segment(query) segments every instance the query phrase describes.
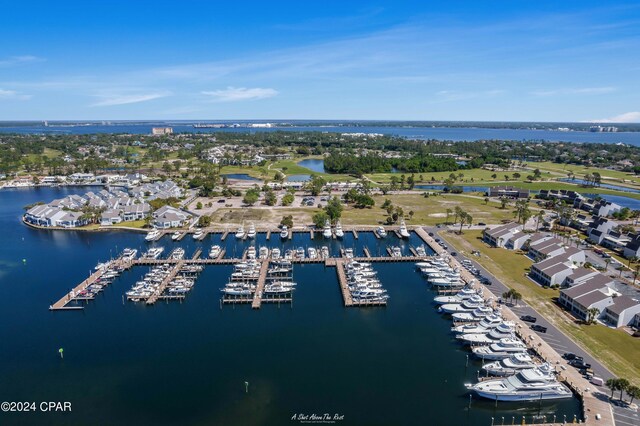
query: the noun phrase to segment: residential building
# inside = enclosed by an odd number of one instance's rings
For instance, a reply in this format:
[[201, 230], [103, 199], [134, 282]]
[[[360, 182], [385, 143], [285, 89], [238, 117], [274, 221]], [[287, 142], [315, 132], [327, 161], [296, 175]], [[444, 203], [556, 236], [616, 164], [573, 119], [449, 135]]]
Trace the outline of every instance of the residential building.
[[617, 328], [632, 324], [635, 316], [640, 313], [640, 302], [637, 300], [625, 295], [623, 295], [613, 299], [613, 304], [605, 308], [602, 317], [603, 321]]
[[523, 226], [520, 224], [511, 222], [507, 224], [498, 226], [492, 229], [486, 229], [483, 233], [483, 240], [487, 243], [493, 246], [498, 247], [504, 247], [505, 243]]
[[183, 226], [183, 225], [187, 223], [190, 217], [188, 213], [173, 207], [169, 206], [164, 206], [153, 213], [153, 224], [155, 228], [163, 229]]
[[498, 197], [517, 198], [515, 199], [524, 198], [529, 198], [531, 192], [527, 189], [518, 188], [510, 186], [495, 186], [488, 189], [487, 195], [490, 197]]

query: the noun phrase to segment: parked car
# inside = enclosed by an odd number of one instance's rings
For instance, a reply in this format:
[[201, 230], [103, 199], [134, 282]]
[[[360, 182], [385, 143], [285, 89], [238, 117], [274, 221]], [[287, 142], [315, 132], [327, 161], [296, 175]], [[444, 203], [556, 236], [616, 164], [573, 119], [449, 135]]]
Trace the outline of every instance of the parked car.
[[216, 202], [218, 203], [224, 203], [227, 201], [225, 199], [221, 199]]
[[538, 332], [542, 333], [546, 333], [547, 329], [548, 328], [540, 325], [534, 324], [532, 326], [531, 324], [531, 329]]
[[582, 358], [573, 353], [569, 352], [565, 353], [562, 356], [564, 359], [570, 361], [577, 358], [583, 359]]
[[602, 256], [602, 257], [606, 259], [607, 258], [611, 258], [611, 255], [607, 253], [604, 253], [603, 251]]
[[529, 315], [524, 315], [519, 318], [523, 321], [534, 323], [537, 321], [537, 318], [533, 316]]
[[583, 359], [578, 359], [576, 358], [569, 362], [569, 366], [570, 365], [580, 370], [585, 369], [589, 369], [591, 368], [591, 364], [587, 363], [585, 363]]
[[492, 284], [491, 280], [486, 277], [482, 276], [479, 279], [480, 282], [485, 285], [490, 285]]
[[455, 257], [456, 255], [457, 257], [457, 252], [451, 252], [451, 255]]
[[434, 234], [433, 232], [429, 232], [428, 234], [431, 238], [432, 236], [433, 238]]
[[486, 223], [482, 222], [480, 222], [476, 225], [481, 226], [486, 226]]

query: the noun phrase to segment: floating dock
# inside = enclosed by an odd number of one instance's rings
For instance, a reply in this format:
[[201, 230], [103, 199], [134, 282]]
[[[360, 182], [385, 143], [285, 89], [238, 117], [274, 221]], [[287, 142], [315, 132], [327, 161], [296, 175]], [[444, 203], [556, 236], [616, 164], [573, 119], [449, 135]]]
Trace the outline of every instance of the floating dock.
[[269, 260], [264, 260], [261, 265], [260, 270], [252, 303], [252, 309], [260, 309], [262, 301], [262, 297], [266, 280], [268, 268], [269, 268]]

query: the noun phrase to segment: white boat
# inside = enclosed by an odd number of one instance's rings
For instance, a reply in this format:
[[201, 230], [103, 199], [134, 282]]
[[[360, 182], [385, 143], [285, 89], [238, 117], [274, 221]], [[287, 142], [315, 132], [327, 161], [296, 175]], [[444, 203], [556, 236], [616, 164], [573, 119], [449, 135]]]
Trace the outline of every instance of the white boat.
[[497, 376], [509, 376], [515, 374], [519, 371], [524, 369], [535, 368], [536, 365], [528, 354], [522, 353], [512, 355], [508, 358], [483, 365], [482, 368], [487, 374]]
[[323, 237], [326, 238], [330, 238], [332, 237], [332, 233], [330, 224], [328, 220], [325, 223], [323, 230]]
[[456, 337], [465, 344], [476, 345], [488, 345], [497, 342], [503, 338], [513, 337], [515, 329], [513, 323], [504, 320], [501, 324], [489, 330], [485, 330], [478, 333], [464, 333]]
[[288, 239], [289, 235], [289, 231], [287, 226], [285, 225], [283, 225], [280, 234], [280, 238], [283, 239]]
[[400, 247], [396, 246], [395, 246], [391, 248], [391, 256], [394, 257], [402, 257], [402, 252]]
[[245, 236], [244, 226], [240, 226], [237, 231], [236, 230], [235, 237], [238, 239], [243, 239]]
[[489, 315], [476, 324], [468, 324], [452, 327], [451, 331], [458, 333], [468, 334], [475, 333], [484, 333], [489, 331], [494, 328], [499, 326], [503, 322], [503, 318], [499, 315], [492, 314], [494, 315]]
[[387, 233], [384, 227], [383, 226], [379, 226], [376, 230], [377, 235], [381, 238], [385, 238], [387, 235]]
[[478, 322], [485, 318], [493, 313], [493, 309], [489, 307], [485, 306], [481, 306], [470, 312], [461, 312], [452, 314], [453, 321], [462, 322]]
[[300, 259], [304, 259], [305, 257], [305, 252], [304, 248], [300, 247], [297, 250], [296, 248], [295, 254], [296, 258]]
[[449, 304], [445, 304], [440, 307], [440, 310], [445, 313], [466, 312], [471, 312], [480, 306], [483, 306], [485, 302], [483, 298], [476, 294], [460, 303]]
[[408, 238], [410, 237], [410, 233], [408, 231], [404, 220], [401, 220], [399, 231], [400, 236], [403, 238]]
[[478, 295], [478, 292], [474, 289], [470, 287], [465, 287], [459, 291], [459, 292], [452, 296], [438, 296], [433, 299], [436, 304], [461, 303], [465, 300]]
[[183, 259], [185, 254], [185, 250], [183, 248], [177, 247], [179, 248], [174, 249], [170, 256], [170, 258], [174, 260], [178, 260]]
[[175, 241], [176, 241], [181, 237], [182, 233], [179, 231], [175, 231], [173, 235], [172, 236], [172, 240]]
[[325, 258], [325, 259], [330, 257], [330, 255], [329, 248], [326, 246], [322, 246], [321, 249], [322, 257]]
[[256, 250], [255, 246], [250, 246], [247, 250], [247, 259], [255, 259], [256, 257]]
[[148, 233], [147, 234], [145, 237], [145, 240], [149, 242], [152, 241], [153, 241], [159, 237], [160, 235], [160, 231], [156, 229], [154, 229]]
[[317, 250], [313, 247], [309, 247], [307, 251], [308, 253], [308, 258], [311, 259], [316, 259], [317, 257]]
[[209, 254], [209, 258], [210, 258], [214, 259], [219, 257], [221, 253], [222, 249], [221, 246], [217, 245], [213, 245], [210, 249]]
[[127, 260], [131, 260], [135, 259], [136, 256], [138, 251], [135, 249], [125, 248], [123, 251], [122, 255], [122, 259]]
[[269, 255], [269, 251], [268, 247], [264, 246], [261, 246], [259, 249], [258, 255], [260, 259], [267, 259]]
[[281, 252], [279, 248], [273, 248], [271, 251], [271, 258], [274, 260], [279, 260], [281, 256]]
[[246, 289], [238, 287], [226, 287], [222, 289], [221, 288], [221, 292], [227, 295], [232, 295], [236, 296], [243, 295], [251, 295], [252, 291], [250, 289]]
[[341, 238], [344, 236], [344, 232], [342, 228], [341, 223], [338, 221], [336, 224], [335, 229], [335, 233], [337, 238]]
[[479, 396], [495, 401], [535, 401], [562, 399], [574, 397], [571, 390], [563, 384], [557, 381], [551, 365], [545, 364], [538, 367], [529, 369], [525, 369], [512, 376], [503, 379], [487, 380], [478, 383], [474, 385], [467, 384], [467, 388], [473, 391]]
[[150, 249], [145, 253], [144, 253], [142, 257], [146, 259], [157, 259], [163, 253], [164, 249], [164, 247], [156, 247]]
[[256, 234], [256, 230], [254, 224], [250, 224], [249, 229], [247, 232], [247, 237], [251, 239], [255, 238]]
[[427, 255], [426, 250], [423, 244], [419, 246], [418, 245], [415, 249], [417, 256], [422, 257], [428, 256]]
[[490, 344], [489, 346], [472, 347], [472, 352], [478, 357], [482, 359], [495, 360], [503, 359], [517, 353], [527, 353], [527, 346], [520, 340], [515, 338], [504, 338], [498, 342]]
[[192, 237], [194, 240], [198, 240], [202, 238], [205, 234], [205, 231], [201, 229], [197, 229], [199, 230], [196, 230], [192, 236]]

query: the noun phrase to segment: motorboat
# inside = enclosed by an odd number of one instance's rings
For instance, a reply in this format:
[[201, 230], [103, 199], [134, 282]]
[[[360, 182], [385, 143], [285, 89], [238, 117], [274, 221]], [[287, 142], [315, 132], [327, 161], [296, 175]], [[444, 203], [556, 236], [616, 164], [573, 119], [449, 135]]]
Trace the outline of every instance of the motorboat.
[[460, 303], [465, 300], [478, 295], [478, 291], [470, 287], [465, 287], [458, 292], [454, 295], [446, 296], [438, 296], [433, 299], [436, 304]]
[[210, 258], [214, 259], [219, 257], [221, 253], [222, 249], [220, 245], [213, 245], [210, 249], [209, 254], [209, 258]]
[[322, 246], [321, 249], [322, 257], [325, 258], [325, 259], [330, 257], [330, 255], [329, 248], [326, 246]]
[[326, 238], [331, 238], [332, 236], [332, 232], [330, 224], [331, 223], [327, 220], [323, 228], [323, 237]]
[[451, 314], [457, 312], [471, 312], [475, 310], [478, 306], [483, 306], [485, 302], [483, 298], [477, 294], [460, 303], [446, 304], [443, 305], [439, 308], [442, 312]]
[[176, 241], [180, 239], [182, 235], [183, 234], [179, 231], [175, 231], [171, 237], [173, 241]]
[[424, 245], [419, 245], [421, 246], [417, 246], [415, 249], [417, 256], [422, 257], [426, 257], [427, 255]]
[[289, 231], [287, 226], [285, 225], [283, 225], [280, 234], [280, 238], [283, 239], [288, 239], [289, 237]]
[[376, 230], [376, 234], [381, 238], [386, 238], [387, 234], [387, 233], [384, 227], [383, 226], [379, 226]]
[[174, 260], [178, 260], [183, 259], [185, 254], [185, 250], [183, 248], [177, 247], [179, 248], [174, 249], [170, 255], [170, 259]]
[[249, 246], [246, 253], [247, 255], [247, 259], [255, 259], [256, 257], [256, 250], [255, 246]]
[[410, 233], [408, 231], [404, 220], [401, 220], [399, 231], [400, 236], [403, 238], [408, 238], [410, 237]]
[[253, 239], [256, 235], [256, 230], [254, 225], [252, 222], [252, 225], [251, 223], [247, 232], [247, 238]]
[[489, 331], [494, 328], [499, 326], [503, 322], [503, 318], [499, 315], [493, 314], [487, 316], [480, 321], [476, 324], [468, 324], [452, 327], [451, 331], [458, 333], [466, 334], [479, 333], [484, 333]]
[[137, 249], [124, 248], [121, 258], [124, 260], [134, 260], [138, 252]]
[[258, 256], [261, 259], [267, 259], [269, 255], [269, 251], [268, 247], [264, 246], [259, 247]]
[[148, 242], [155, 241], [161, 234], [159, 230], [155, 229], [151, 230], [153, 231], [148, 232], [146, 236], [145, 235], [145, 240]]
[[307, 251], [308, 253], [308, 258], [311, 259], [315, 259], [318, 257], [317, 250], [313, 247], [309, 247]]
[[514, 336], [515, 329], [512, 322], [505, 321], [493, 328], [476, 333], [464, 333], [456, 337], [465, 344], [476, 345], [487, 345], [499, 341], [500, 339]]
[[503, 379], [485, 380], [474, 385], [466, 384], [467, 388], [474, 392], [479, 396], [495, 401], [536, 401], [562, 399], [573, 397], [573, 394], [567, 386], [557, 381], [552, 367], [548, 364], [544, 364], [539, 367], [524, 369], [512, 376]]
[[205, 234], [205, 231], [201, 229], [197, 229], [192, 236], [193, 239], [195, 240], [199, 240], [203, 238]]
[[341, 224], [339, 221], [336, 223], [335, 230], [335, 234], [337, 238], [343, 238], [344, 234], [344, 232], [342, 228]]
[[272, 260], [279, 260], [281, 256], [281, 252], [279, 248], [273, 248], [271, 251], [271, 256]]
[[517, 353], [505, 359], [486, 364], [482, 368], [487, 374], [497, 376], [508, 376], [513, 375], [524, 369], [535, 368], [536, 365], [528, 354], [524, 353]]
[[393, 246], [391, 249], [391, 256], [394, 257], [402, 257], [402, 252], [401, 248], [397, 246]]
[[465, 322], [470, 323], [475, 322], [479, 322], [494, 312], [492, 308], [485, 306], [481, 306], [470, 312], [460, 312], [452, 314], [453, 321], [460, 322]]
[[155, 248], [151, 248], [146, 252], [141, 256], [145, 259], [158, 259], [160, 255], [164, 252], [164, 247], [153, 247]]
[[485, 346], [476, 347], [472, 348], [472, 352], [478, 357], [482, 359], [495, 360], [499, 360], [510, 357], [512, 355], [518, 353], [526, 353], [527, 349], [526, 345], [521, 340], [511, 337], [500, 339], [498, 342]]
[[296, 249], [295, 253], [295, 257], [298, 259], [304, 259], [305, 257], [305, 252], [304, 248], [300, 247]]
[[252, 293], [251, 289], [247, 289], [240, 287], [226, 287], [221, 289], [221, 292], [227, 295], [239, 296], [246, 295], [251, 295]]
[[242, 239], [246, 236], [245, 235], [244, 227], [241, 225], [237, 230], [235, 234], [235, 237], [238, 239]]

